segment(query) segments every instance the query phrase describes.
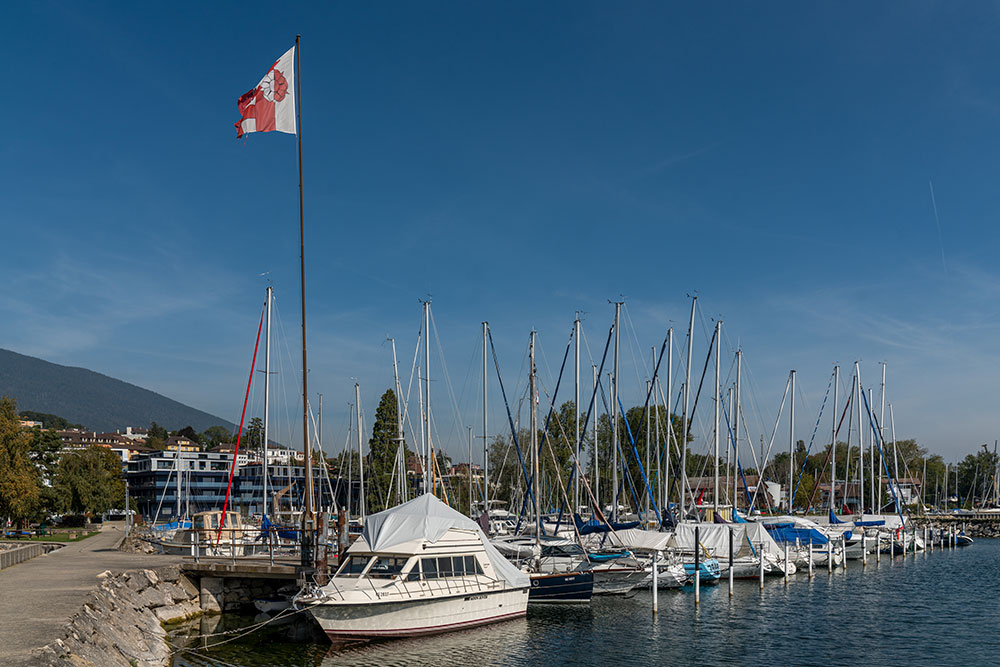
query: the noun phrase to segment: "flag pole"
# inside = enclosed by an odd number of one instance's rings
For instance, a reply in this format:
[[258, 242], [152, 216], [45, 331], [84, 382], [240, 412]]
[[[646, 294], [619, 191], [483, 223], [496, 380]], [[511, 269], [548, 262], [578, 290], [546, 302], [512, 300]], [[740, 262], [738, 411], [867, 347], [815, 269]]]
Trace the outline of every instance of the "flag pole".
[[304, 247], [304, 218], [302, 164], [301, 111], [300, 35], [296, 35], [296, 72], [295, 76], [297, 125], [296, 130], [298, 147], [300, 229], [300, 274], [301, 296], [303, 389], [303, 451], [305, 459], [305, 511], [303, 515], [302, 548], [302, 565], [311, 565], [312, 558], [311, 549], [313, 540], [311, 533], [314, 519], [312, 467], [308, 422], [308, 390], [307, 383], [308, 377], [306, 335], [305, 270]]

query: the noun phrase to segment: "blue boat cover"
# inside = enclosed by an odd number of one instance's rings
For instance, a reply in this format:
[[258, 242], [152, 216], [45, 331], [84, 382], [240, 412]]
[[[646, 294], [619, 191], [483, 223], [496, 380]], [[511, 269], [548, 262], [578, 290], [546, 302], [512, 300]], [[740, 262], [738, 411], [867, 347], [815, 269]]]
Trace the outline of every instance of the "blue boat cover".
[[855, 521], [854, 524], [857, 527], [868, 527], [885, 526], [885, 520], [870, 520], [868, 521]]
[[749, 523], [745, 520], [734, 507], [733, 514], [733, 522], [738, 524], [745, 523]]
[[583, 535], [608, 532], [613, 529], [616, 530], [624, 530], [639, 527], [640, 521], [623, 523], [603, 522], [593, 518], [585, 522], [582, 519], [579, 514], [574, 514], [574, 521], [580, 534]]
[[801, 545], [811, 543], [815, 545], [824, 545], [829, 542], [828, 538], [816, 529], [808, 528], [798, 528], [792, 523], [778, 523], [776, 524], [765, 524], [765, 528], [771, 536], [777, 542], [785, 542], [794, 543], [797, 539]]
[[847, 523], [837, 518], [832, 509], [830, 509], [829, 514], [829, 524], [842, 524]]

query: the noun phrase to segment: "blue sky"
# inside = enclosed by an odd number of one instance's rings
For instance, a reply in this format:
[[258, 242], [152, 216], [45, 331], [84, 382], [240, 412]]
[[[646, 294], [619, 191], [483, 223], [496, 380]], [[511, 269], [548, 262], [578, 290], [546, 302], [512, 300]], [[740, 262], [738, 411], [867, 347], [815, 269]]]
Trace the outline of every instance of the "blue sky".
[[[0, 145], [3, 239], [0, 346], [124, 379], [236, 421], [268, 271], [279, 298], [283, 429], [295, 428], [298, 339], [297, 175], [294, 137], [270, 133], [235, 140], [236, 101], [302, 33], [302, 101], [306, 202], [310, 388], [324, 395], [327, 448], [341, 447], [357, 377], [369, 426], [378, 397], [393, 379], [387, 336], [395, 336], [404, 373], [409, 372], [423, 298], [430, 294], [455, 400], [451, 399], [438, 358], [431, 372], [439, 437], [456, 456], [465, 448], [464, 424], [478, 426], [479, 327], [490, 320], [509, 385], [516, 384], [529, 330], [537, 329], [550, 388], [576, 311], [585, 311], [588, 343], [597, 355], [613, 312], [608, 300], [624, 295], [633, 341], [623, 359], [624, 402], [638, 403], [649, 372], [632, 361], [662, 341], [667, 326], [686, 327], [689, 292], [701, 295], [695, 364], [703, 362], [712, 317], [724, 319], [727, 355], [742, 344], [761, 425], [772, 423], [789, 368], [799, 371], [798, 437], [808, 438], [833, 365], [863, 361], [863, 383], [875, 382], [885, 361], [897, 432], [954, 459], [1000, 436], [994, 402], [1000, 293], [995, 166], [1000, 140], [1000, 9], [983, 4], [914, 2], [817, 5], [798, 3], [334, 3], [276, 10], [274, 3], [175, 3], [170, 5], [40, 2], [5, 7], [0, 27], [9, 100], [0, 115], [8, 130]], [[491, 405], [491, 423], [502, 430], [502, 404]]]

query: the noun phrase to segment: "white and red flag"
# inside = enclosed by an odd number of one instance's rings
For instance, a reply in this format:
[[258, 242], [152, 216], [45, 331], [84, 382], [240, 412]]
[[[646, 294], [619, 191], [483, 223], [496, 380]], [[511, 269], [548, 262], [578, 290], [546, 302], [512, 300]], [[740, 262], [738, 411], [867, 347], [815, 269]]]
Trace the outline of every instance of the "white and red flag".
[[240, 97], [238, 101], [238, 107], [242, 117], [235, 125], [239, 137], [251, 132], [277, 131], [296, 134], [296, 127], [294, 90], [294, 71], [295, 47], [293, 46], [273, 64], [257, 86]]

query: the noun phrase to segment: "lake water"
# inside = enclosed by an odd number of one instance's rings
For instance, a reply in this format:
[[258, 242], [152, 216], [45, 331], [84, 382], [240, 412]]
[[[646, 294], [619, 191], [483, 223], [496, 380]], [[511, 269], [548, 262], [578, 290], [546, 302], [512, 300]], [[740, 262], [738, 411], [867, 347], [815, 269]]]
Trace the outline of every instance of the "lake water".
[[[651, 594], [646, 590], [628, 598], [596, 597], [590, 606], [578, 608], [529, 607], [527, 618], [428, 638], [386, 641], [334, 649], [306, 618], [279, 628], [271, 626], [208, 650], [184, 635], [232, 629], [254, 623], [251, 617], [226, 617], [219, 627], [195, 624], [173, 632], [173, 642], [190, 648], [175, 655], [174, 667], [396, 665], [714, 664], [766, 665], [807, 664], [852, 665], [1000, 664], [1000, 540], [981, 539], [968, 548], [890, 559], [884, 555], [880, 564], [850, 561], [846, 570], [818, 570], [811, 581], [804, 572], [791, 577], [787, 585], [781, 578], [767, 578], [762, 592], [757, 582], [735, 582], [735, 597], [729, 598], [726, 582], [702, 589], [701, 604], [695, 610], [693, 591], [661, 591], [658, 615], [651, 614]], [[222, 636], [201, 640], [201, 645], [230, 637]]]

